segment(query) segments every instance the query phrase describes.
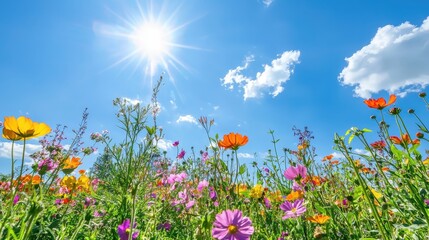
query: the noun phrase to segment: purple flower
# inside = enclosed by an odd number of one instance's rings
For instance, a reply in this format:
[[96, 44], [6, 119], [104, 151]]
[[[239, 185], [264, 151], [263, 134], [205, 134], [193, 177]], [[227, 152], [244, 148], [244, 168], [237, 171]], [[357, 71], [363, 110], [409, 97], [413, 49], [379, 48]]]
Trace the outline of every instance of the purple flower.
[[13, 200], [13, 205], [16, 205], [18, 202], [20, 198], [19, 195], [15, 195], [14, 199]]
[[202, 155], [202, 162], [204, 163], [209, 159], [208, 152], [203, 152]]
[[[120, 240], [128, 240], [128, 236], [131, 230], [130, 227], [130, 219], [125, 219], [123, 223], [118, 226], [117, 232], [120, 238]], [[132, 234], [132, 239], [134, 240], [138, 237], [139, 233], [140, 232], [136, 231]], [[136, 223], [134, 223], [134, 228], [136, 227]]]
[[171, 228], [171, 224], [168, 222], [164, 222], [166, 223], [161, 223], [157, 225], [157, 230], [159, 230], [163, 229], [167, 231], [169, 231]]
[[251, 220], [247, 217], [243, 217], [241, 211], [236, 209], [237, 210], [226, 210], [216, 215], [215, 222], [213, 223], [212, 236], [217, 239], [222, 240], [246, 240], [250, 239], [250, 236], [254, 233], [254, 229]]
[[300, 179], [305, 178], [307, 174], [307, 170], [305, 166], [298, 164], [296, 167], [292, 166], [291, 166], [286, 170], [284, 171], [284, 175], [287, 179], [292, 180]]
[[216, 201], [217, 199], [217, 194], [214, 188], [212, 187], [210, 187], [209, 198], [210, 196], [211, 200]]
[[177, 156], [178, 159], [183, 159], [185, 155], [186, 152], [182, 149]]
[[177, 147], [179, 145], [179, 141], [174, 141], [176, 142], [173, 142], [172, 146], [175, 147]]
[[428, 208], [429, 206], [429, 199], [425, 199], [424, 202], [425, 203]]
[[271, 209], [272, 206], [270, 200], [269, 199], [265, 197], [264, 199], [264, 203], [267, 209]]
[[292, 203], [288, 201], [285, 202], [280, 205], [280, 209], [284, 211], [285, 212], [285, 216], [281, 219], [295, 218], [299, 216], [300, 216], [306, 212], [306, 209], [304, 205], [303, 204], [303, 199], [299, 199]]
[[195, 204], [195, 200], [193, 200], [189, 201], [186, 205], [186, 210], [188, 210], [194, 206]]

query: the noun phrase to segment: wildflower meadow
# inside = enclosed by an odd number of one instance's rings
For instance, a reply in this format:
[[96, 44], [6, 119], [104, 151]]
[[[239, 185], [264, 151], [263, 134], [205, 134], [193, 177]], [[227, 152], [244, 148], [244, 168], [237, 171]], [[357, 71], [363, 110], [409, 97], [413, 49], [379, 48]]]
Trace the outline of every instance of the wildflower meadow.
[[[122, 240], [151, 239], [232, 239], [236, 240], [255, 239], [283, 240], [288, 239], [427, 239], [429, 232], [429, 160], [427, 156], [428, 128], [415, 110], [402, 111], [406, 106], [392, 106], [397, 100], [393, 93], [386, 102], [385, 98], [368, 99], [361, 103], [374, 110], [372, 125], [362, 129], [352, 127], [342, 133], [336, 133], [328, 143], [343, 156], [317, 156], [317, 146], [312, 146], [313, 134], [308, 128], [292, 130], [298, 139], [299, 145], [282, 146], [274, 131], [270, 131], [272, 142], [266, 145], [270, 150], [265, 158], [251, 165], [244, 163], [237, 153], [253, 139], [247, 137], [245, 132], [216, 133], [214, 120], [203, 116], [199, 118], [199, 124], [207, 136], [197, 152], [192, 149], [182, 149], [180, 139], [173, 143], [173, 152], [161, 151], [157, 144], [165, 133], [157, 126], [156, 111], [156, 99], [162, 85], [162, 78], [153, 89], [152, 101], [149, 105], [129, 104], [123, 99], [113, 100], [119, 128], [123, 131], [122, 139], [113, 139], [107, 130], [88, 134], [86, 130], [89, 111], [84, 111], [79, 127], [68, 137], [64, 125], [55, 127], [24, 116], [5, 116], [2, 125], [2, 137], [14, 144], [19, 143], [25, 146], [28, 139], [37, 139], [42, 147], [30, 156], [35, 161], [31, 167], [24, 164], [25, 155], [17, 156], [11, 152], [10, 160], [11, 164], [10, 173], [0, 176], [0, 239], [118, 239]], [[80, 169], [81, 164], [96, 148], [100, 150], [100, 155], [90, 170]], [[352, 151], [354, 144], [363, 145], [366, 151], [360, 155]], [[428, 105], [425, 93], [419, 93], [416, 103]], [[404, 114], [412, 115], [415, 122], [405, 122], [403, 118]], [[83, 142], [82, 137], [88, 135], [94, 142]], [[419, 128], [417, 132], [410, 132], [410, 126]], [[379, 140], [372, 142], [367, 140], [375, 136]]]

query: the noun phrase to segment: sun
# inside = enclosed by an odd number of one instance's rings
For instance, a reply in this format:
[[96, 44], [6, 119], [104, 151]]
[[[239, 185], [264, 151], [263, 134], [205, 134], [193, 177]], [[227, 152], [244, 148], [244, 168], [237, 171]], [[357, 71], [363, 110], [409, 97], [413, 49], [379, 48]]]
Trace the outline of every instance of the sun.
[[119, 60], [113, 63], [111, 67], [126, 63], [127, 67], [131, 63], [135, 66], [135, 70], [139, 69], [143, 69], [144, 73], [152, 78], [160, 72], [165, 73], [173, 80], [171, 73], [171, 69], [187, 68], [179, 59], [177, 52], [178, 49], [199, 49], [178, 42], [176, 38], [178, 32], [184, 29], [190, 22], [180, 25], [175, 24], [175, 17], [177, 17], [177, 8], [171, 12], [166, 12], [164, 7], [156, 10], [152, 4], [143, 8], [137, 0], [137, 8], [138, 12], [132, 13], [125, 16], [112, 12], [121, 22], [112, 24], [97, 23], [93, 25], [96, 32], [113, 37], [121, 42], [120, 47], [117, 48], [119, 52]]
[[156, 62], [163, 61], [165, 57], [171, 54], [170, 51], [172, 35], [169, 29], [155, 22], [145, 22], [141, 27], [137, 28], [135, 32], [130, 36], [130, 40], [132, 41], [135, 46], [137, 50], [142, 56], [147, 58], [150, 62]]

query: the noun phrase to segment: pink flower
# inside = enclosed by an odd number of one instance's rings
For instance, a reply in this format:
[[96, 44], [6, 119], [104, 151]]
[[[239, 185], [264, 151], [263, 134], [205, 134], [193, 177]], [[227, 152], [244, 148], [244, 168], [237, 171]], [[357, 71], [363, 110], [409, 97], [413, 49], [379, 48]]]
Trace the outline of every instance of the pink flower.
[[249, 240], [251, 235], [255, 232], [251, 221], [248, 217], [243, 217], [241, 211], [236, 209], [237, 210], [226, 210], [216, 215], [215, 222], [213, 223], [212, 236], [217, 239], [222, 240]]
[[286, 170], [284, 171], [284, 175], [287, 179], [291, 180], [295, 180], [305, 178], [307, 175], [307, 170], [305, 166], [298, 164], [296, 167], [292, 166], [291, 166]]
[[174, 141], [176, 142], [173, 142], [172, 146], [175, 147], [177, 147], [179, 145], [179, 141]]
[[16, 205], [18, 202], [20, 198], [19, 195], [15, 195], [14, 199], [13, 200], [13, 205]]
[[200, 182], [199, 183], [197, 189], [199, 192], [202, 192], [204, 188], [208, 187], [209, 186], [209, 182], [208, 181], [204, 179], [205, 180], [203, 180]]
[[195, 200], [193, 200], [189, 201], [186, 205], [186, 210], [188, 210], [195, 205]]
[[280, 209], [284, 211], [285, 212], [285, 216], [281, 219], [295, 218], [299, 216], [300, 216], [306, 212], [306, 209], [304, 205], [303, 204], [304, 200], [303, 199], [299, 199], [292, 203], [288, 201], [285, 202], [280, 205]]

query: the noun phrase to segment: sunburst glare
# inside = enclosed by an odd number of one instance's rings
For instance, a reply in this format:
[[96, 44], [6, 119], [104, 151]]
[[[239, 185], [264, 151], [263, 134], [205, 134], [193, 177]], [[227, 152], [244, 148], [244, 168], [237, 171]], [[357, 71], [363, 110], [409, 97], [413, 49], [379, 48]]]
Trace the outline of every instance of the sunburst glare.
[[154, 75], [160, 72], [166, 72], [172, 81], [171, 68], [180, 69], [178, 68], [188, 69], [178, 58], [175, 50], [182, 48], [193, 49], [199, 49], [194, 47], [178, 43], [176, 38], [178, 32], [190, 23], [179, 25], [173, 23], [179, 8], [170, 13], [165, 14], [165, 10], [162, 6], [159, 11], [155, 11], [152, 2], [144, 8], [137, 2], [138, 13], [130, 14], [126, 16], [122, 16], [115, 12], [111, 11], [120, 21], [121, 25], [111, 25], [98, 22], [94, 24], [94, 30], [103, 35], [111, 36], [119, 40], [122, 46], [120, 47], [119, 60], [113, 63], [111, 67], [118, 65], [123, 63], [127, 65], [132, 64], [135, 66], [134, 70], [143, 69], [145, 74], [151, 77], [151, 82]]

